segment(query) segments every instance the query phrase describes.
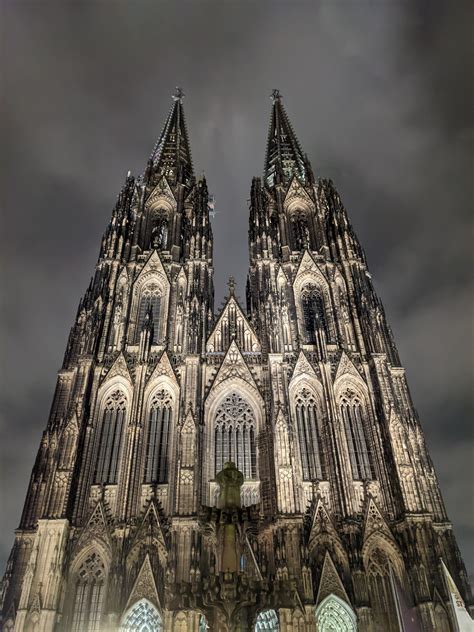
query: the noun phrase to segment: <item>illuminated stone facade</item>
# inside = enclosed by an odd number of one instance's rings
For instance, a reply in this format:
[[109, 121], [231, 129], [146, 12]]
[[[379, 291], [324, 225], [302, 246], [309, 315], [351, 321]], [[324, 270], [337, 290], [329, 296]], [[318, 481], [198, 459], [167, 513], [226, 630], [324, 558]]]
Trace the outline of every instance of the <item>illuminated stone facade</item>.
[[[162, 133], [142, 177], [127, 177], [103, 238], [95, 274], [79, 306], [29, 486], [25, 506], [3, 582], [3, 630], [19, 632], [205, 631], [280, 630], [284, 632], [399, 631], [394, 595], [401, 593], [422, 631], [453, 631], [439, 562], [442, 557], [466, 598], [470, 596], [465, 572], [383, 307], [376, 295], [363, 253], [333, 182], [315, 178], [288, 119], [278, 92], [274, 92], [263, 180], [255, 177], [251, 187], [249, 235], [250, 262], [245, 308], [238, 302], [232, 281], [223, 310], [214, 313], [212, 233], [207, 182], [194, 177], [180, 91], [176, 97]], [[217, 507], [219, 490], [216, 474], [231, 460], [242, 473], [241, 506]]]

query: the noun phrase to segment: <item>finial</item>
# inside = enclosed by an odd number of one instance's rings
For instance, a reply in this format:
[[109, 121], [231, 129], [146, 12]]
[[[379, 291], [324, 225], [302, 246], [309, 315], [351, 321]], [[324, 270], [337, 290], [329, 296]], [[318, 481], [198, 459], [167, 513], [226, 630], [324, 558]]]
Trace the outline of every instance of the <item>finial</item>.
[[228, 281], [229, 295], [232, 296], [233, 296], [235, 292], [236, 284], [235, 280], [233, 276], [231, 276]]
[[183, 90], [179, 87], [177, 86], [175, 90], [175, 92], [173, 96], [172, 94], [172, 98], [174, 101], [178, 101], [181, 103], [184, 96], [185, 96]]
[[270, 97], [272, 98], [273, 102], [278, 101], [280, 101], [282, 97], [281, 93], [279, 89], [273, 89], [271, 94]]

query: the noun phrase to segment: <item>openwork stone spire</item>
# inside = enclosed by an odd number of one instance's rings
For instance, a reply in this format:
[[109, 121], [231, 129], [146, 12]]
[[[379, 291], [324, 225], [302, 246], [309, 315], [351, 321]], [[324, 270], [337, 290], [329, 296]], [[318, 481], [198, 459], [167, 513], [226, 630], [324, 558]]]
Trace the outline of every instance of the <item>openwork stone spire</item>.
[[181, 88], [177, 87], [175, 92], [172, 97], [173, 103], [163, 129], [151, 155], [150, 159], [155, 170], [161, 175], [165, 175], [173, 181], [180, 181], [187, 184], [194, 174], [193, 170], [189, 139], [184, 116], [183, 101], [184, 94]]
[[283, 180], [289, 179], [295, 174], [306, 182], [306, 162], [304, 154], [282, 103], [282, 96], [279, 90], [273, 89], [271, 96], [273, 103], [267, 145], [264, 176], [267, 185], [271, 187]]

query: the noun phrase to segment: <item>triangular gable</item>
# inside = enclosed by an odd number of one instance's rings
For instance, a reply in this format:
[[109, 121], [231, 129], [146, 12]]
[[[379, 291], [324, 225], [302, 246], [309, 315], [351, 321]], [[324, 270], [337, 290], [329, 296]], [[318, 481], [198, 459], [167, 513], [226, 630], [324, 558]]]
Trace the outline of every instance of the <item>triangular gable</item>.
[[163, 198], [167, 199], [168, 202], [174, 205], [177, 201], [171, 188], [165, 176], [163, 176], [155, 187], [151, 192], [146, 201], [146, 206], [151, 207], [155, 205]]
[[142, 541], [148, 542], [151, 534], [156, 539], [158, 546], [158, 550], [160, 561], [165, 562], [167, 558], [168, 552], [158, 512], [154, 501], [151, 500], [146, 510], [132, 542], [132, 548], [138, 543]]
[[340, 359], [334, 380], [335, 381], [343, 375], [347, 374], [351, 375], [359, 380], [363, 378], [353, 363], [344, 351], [343, 351]]
[[147, 381], [149, 382], [165, 374], [168, 377], [179, 387], [178, 379], [174, 370], [171, 364], [167, 351], [165, 350], [162, 354], [160, 358]]
[[224, 381], [228, 379], [237, 377], [252, 385], [259, 393], [260, 391], [234, 339], [233, 340], [215, 377], [212, 384], [211, 390]]
[[306, 248], [304, 251], [297, 269], [294, 281], [294, 285], [296, 284], [299, 278], [309, 272], [314, 273], [323, 283], [326, 288], [328, 286], [328, 282], [326, 274], [320, 268], [309, 251]]
[[132, 384], [133, 382], [132, 378], [129, 371], [123, 352], [120, 352], [104, 378], [104, 380], [108, 380], [118, 375], [123, 377]]
[[312, 550], [316, 545], [318, 540], [321, 536], [326, 534], [337, 540], [340, 544], [340, 539], [336, 529], [334, 526], [324, 505], [321, 498], [319, 498], [314, 513], [308, 543], [309, 550]]
[[126, 285], [129, 279], [129, 276], [128, 271], [126, 266], [123, 266], [118, 277], [117, 282], [117, 289], [121, 286]]
[[177, 275], [176, 276], [176, 280], [178, 283], [182, 283], [185, 285], [187, 285], [187, 276], [183, 266], [182, 265]]
[[309, 207], [314, 207], [314, 202], [308, 193], [305, 189], [300, 180], [297, 176], [293, 176], [293, 177], [289, 185], [285, 196], [284, 203], [285, 206], [291, 202], [292, 198], [297, 198], [300, 200], [304, 200]]
[[151, 274], [161, 276], [169, 287], [169, 281], [167, 272], [163, 265], [160, 257], [156, 249], [151, 252], [151, 253], [137, 277], [135, 281], [135, 284], [140, 282], [143, 278], [148, 276]]
[[110, 548], [111, 542], [110, 533], [106, 516], [102, 501], [99, 501], [93, 510], [77, 541], [76, 548], [81, 548], [81, 545], [91, 541], [92, 539], [96, 539], [106, 543]]
[[161, 607], [154, 575], [148, 553], [147, 553], [145, 557], [125, 607], [125, 612], [134, 604], [142, 599], [146, 599], [151, 603], [161, 609]]
[[275, 428], [283, 430], [288, 431], [288, 420], [285, 414], [281, 405], [278, 405], [278, 409], [275, 420]]
[[36, 613], [40, 613], [42, 609], [41, 598], [39, 588], [34, 597], [28, 610], [29, 614]]
[[278, 268], [276, 276], [277, 285], [282, 284], [286, 285], [285, 284], [289, 282], [289, 280], [284, 270], [281, 265]]
[[386, 535], [394, 542], [395, 542], [393, 535], [391, 531], [372, 497], [369, 497], [367, 507], [364, 528], [364, 543], [373, 534], [377, 532]]
[[[216, 339], [221, 332], [222, 322], [226, 318], [230, 324], [231, 318], [231, 310], [235, 308], [235, 316], [236, 322], [239, 316], [243, 321], [243, 334], [249, 336], [251, 341], [251, 351], [261, 352], [261, 347], [260, 342], [255, 332], [248, 319], [234, 295], [230, 295], [227, 301], [217, 319], [206, 343], [206, 350], [209, 352], [215, 351], [219, 345], [217, 339]], [[245, 340], [239, 340], [240, 345], [243, 346]], [[236, 331], [237, 337], [240, 333]]]
[[290, 381], [302, 374], [304, 374], [317, 379], [317, 374], [307, 358], [304, 352], [301, 350], [298, 356]]
[[196, 430], [196, 424], [192, 410], [190, 408], [187, 413], [185, 417], [181, 428], [181, 432], [186, 433], [194, 433]]
[[350, 602], [348, 596], [341, 579], [336, 569], [332, 559], [328, 551], [326, 550], [316, 602], [316, 607], [327, 597], [332, 593], [350, 605]]

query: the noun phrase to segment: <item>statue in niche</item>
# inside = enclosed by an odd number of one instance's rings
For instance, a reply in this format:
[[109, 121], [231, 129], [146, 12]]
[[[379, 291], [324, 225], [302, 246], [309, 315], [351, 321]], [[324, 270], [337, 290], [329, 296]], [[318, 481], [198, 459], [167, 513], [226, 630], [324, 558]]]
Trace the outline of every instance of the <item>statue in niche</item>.
[[160, 215], [157, 220], [152, 230], [151, 237], [151, 244], [153, 248], [160, 248], [164, 249], [167, 247], [168, 235], [168, 223], [166, 215]]

